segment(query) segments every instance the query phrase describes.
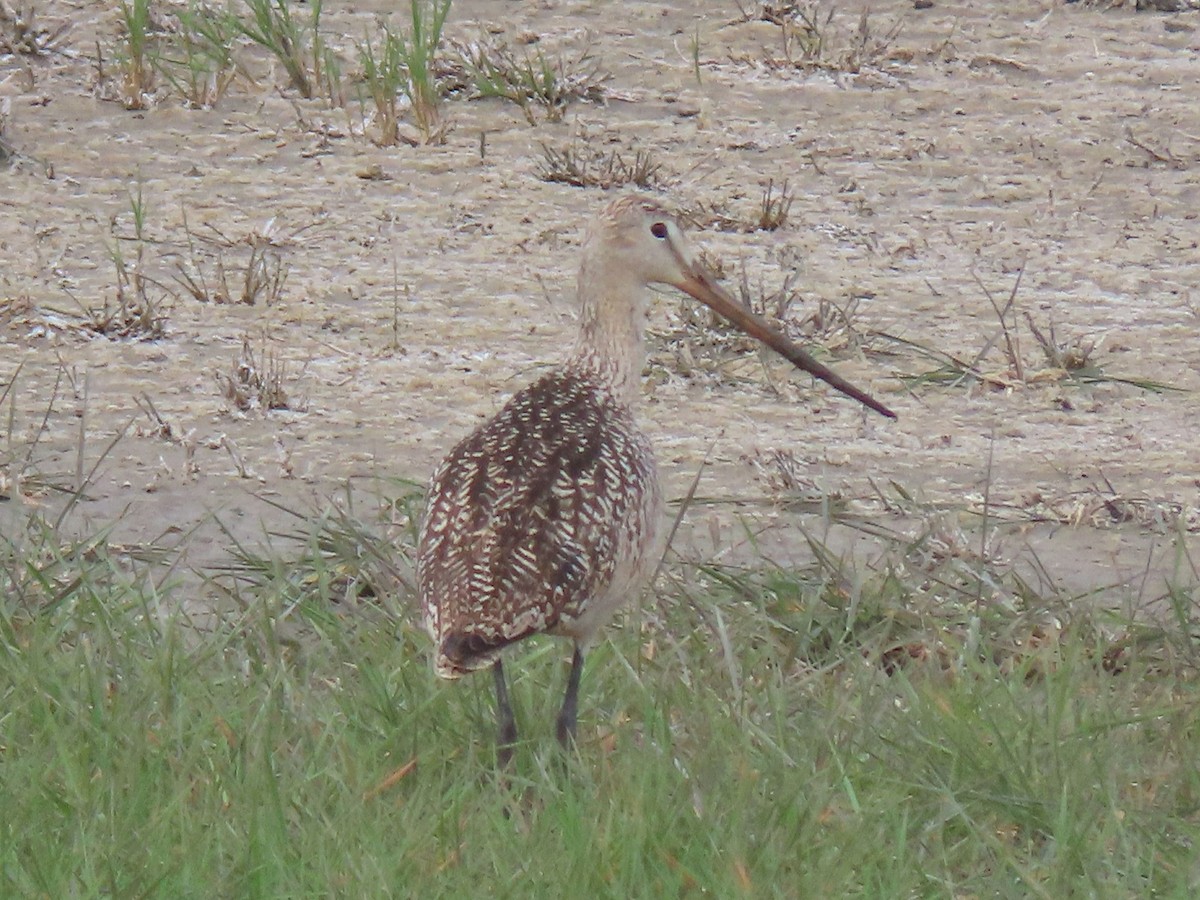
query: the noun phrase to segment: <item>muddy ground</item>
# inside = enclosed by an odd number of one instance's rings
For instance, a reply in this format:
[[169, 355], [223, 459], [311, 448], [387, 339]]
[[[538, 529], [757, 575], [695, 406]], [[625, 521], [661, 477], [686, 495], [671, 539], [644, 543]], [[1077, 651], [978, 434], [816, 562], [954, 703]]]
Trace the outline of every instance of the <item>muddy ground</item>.
[[[402, 492], [397, 479], [423, 482], [442, 452], [560, 355], [571, 338], [574, 275], [583, 226], [610, 194], [540, 179], [545, 145], [649, 153], [660, 168], [658, 193], [700, 221], [694, 240], [732, 279], [774, 291], [792, 276], [794, 328], [821, 308], [850, 310], [852, 327], [815, 335], [838, 369], [899, 412], [893, 424], [759, 356], [707, 346], [670, 291], [656, 297], [642, 420], [658, 449], [669, 496], [680, 497], [707, 458], [680, 552], [698, 558], [805, 557], [799, 524], [877, 566], [880, 550], [854, 527], [827, 528], [817, 505], [780, 502], [833, 494], [848, 504], [845, 517], [913, 535], [933, 525], [947, 553], [976, 554], [985, 510], [996, 568], [1021, 567], [1048, 593], [1100, 592], [1115, 603], [1149, 603], [1170, 579], [1195, 580], [1177, 551], [1200, 555], [1200, 342], [1200, 17], [1048, 3], [871, 2], [869, 27], [876, 40], [901, 24], [887, 48], [855, 60], [852, 47], [862, 4], [838, 3], [819, 65], [788, 65], [780, 27], [728, 2], [454, 2], [446, 35], [467, 41], [482, 34], [572, 60], [586, 47], [606, 79], [603, 102], [571, 102], [559, 122], [499, 100], [447, 99], [444, 145], [376, 147], [358, 106], [299, 99], [265, 53], [241, 50], [256, 83], [237, 81], [214, 109], [189, 109], [165, 87], [143, 111], [112, 101], [119, 26], [113, 3], [44, 1], [35, 5], [45, 26], [70, 25], [49, 53], [0, 55], [7, 160], [0, 170], [0, 389], [4, 390], [0, 526], [14, 534], [31, 512], [53, 513], [81, 472], [92, 477], [69, 522], [81, 533], [114, 524], [114, 542], [182, 544], [188, 564], [205, 567], [227, 556], [226, 528], [245, 541], [294, 522], [278, 508], [318, 509], [350, 484], [360, 503]], [[154, 340], [90, 335], [81, 309], [117, 304], [112, 247], [133, 260], [137, 246], [130, 197], [140, 183], [147, 210], [142, 265], [165, 320], [165, 336]], [[220, 258], [236, 286], [254, 246], [287, 280], [253, 304], [200, 302], [178, 284], [181, 273], [214, 275]], [[323, 26], [351, 81], [355, 42], [392, 3], [326, 4]], [[225, 394], [247, 341], [259, 372], [277, 372], [288, 409], [241, 408]], [[785, 181], [794, 198], [786, 225], [772, 232], [737, 229], [755, 217], [766, 185]], [[1087, 357], [1094, 380], [1068, 377], [1041, 352], [1026, 318], [1068, 351]], [[983, 379], [905, 381], [943, 366], [933, 350], [972, 364]], [[1009, 320], [1023, 367], [1012, 365], [989, 294], [1003, 307], [1021, 273]], [[1169, 385], [1157, 392], [1118, 379]]]

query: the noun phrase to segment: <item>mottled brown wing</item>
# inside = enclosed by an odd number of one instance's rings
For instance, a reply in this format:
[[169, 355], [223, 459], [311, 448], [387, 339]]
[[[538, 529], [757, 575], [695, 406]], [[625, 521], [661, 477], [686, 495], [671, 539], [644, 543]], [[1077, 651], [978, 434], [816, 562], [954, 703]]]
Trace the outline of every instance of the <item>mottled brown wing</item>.
[[653, 478], [651, 453], [627, 409], [585, 377], [562, 371], [550, 374], [516, 395], [496, 417], [454, 447], [435, 473], [419, 542], [418, 569], [421, 599], [427, 624], [438, 646], [438, 671], [451, 676], [484, 666], [506, 645], [578, 615], [584, 604], [610, 583], [622, 555], [648, 525], [641, 520]]

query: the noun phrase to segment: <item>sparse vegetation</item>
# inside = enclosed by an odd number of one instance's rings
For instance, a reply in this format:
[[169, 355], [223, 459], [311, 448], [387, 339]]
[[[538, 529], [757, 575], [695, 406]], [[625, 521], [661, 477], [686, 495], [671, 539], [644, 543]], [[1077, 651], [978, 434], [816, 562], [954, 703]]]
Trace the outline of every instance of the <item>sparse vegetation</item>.
[[36, 0], [0, 0], [0, 52], [39, 56], [58, 48], [69, 28], [69, 22], [47, 27], [39, 20]]
[[779, 27], [778, 52], [771, 52], [762, 60], [767, 66], [778, 68], [823, 69], [853, 73], [877, 67], [886, 60], [903, 27], [903, 20], [896, 20], [880, 29], [876, 24], [868, 7], [862, 9], [854, 26], [850, 29], [844, 25], [836, 3], [825, 0], [789, 0], [789, 2], [761, 2], [748, 7], [738, 3], [741, 21], [765, 21]]
[[284, 67], [292, 87], [306, 100], [323, 94], [336, 104], [341, 105], [340, 75], [336, 57], [327, 44], [321, 28], [323, 0], [311, 0], [307, 20], [294, 16], [288, 0], [243, 0], [252, 17], [250, 22], [238, 16], [231, 20], [242, 34], [274, 55]]
[[647, 149], [635, 149], [630, 159], [627, 152], [614, 149], [607, 152], [585, 139], [578, 137], [561, 150], [542, 144], [543, 157], [538, 166], [537, 177], [546, 182], [567, 184], [579, 187], [599, 187], [605, 190], [628, 185], [650, 190], [662, 186], [661, 166]]
[[443, 27], [450, 8], [450, 0], [410, 0], [410, 27], [407, 35], [394, 32], [386, 22], [380, 22], [380, 39], [377, 45], [368, 37], [358, 45], [364, 80], [373, 105], [380, 130], [379, 144], [391, 146], [400, 142], [398, 96], [401, 92], [408, 98], [411, 115], [423, 143], [439, 143], [444, 139], [445, 127], [440, 114], [441, 93], [437, 80], [437, 59]]
[[[25, 363], [19, 363], [0, 377], [0, 407], [3, 411], [3, 440], [0, 444], [0, 502], [18, 500], [35, 509], [54, 498], [66, 497], [65, 510], [77, 503], [73, 498], [83, 490], [82, 474], [84, 463], [80, 444], [75, 447], [74, 473], [61, 468], [50, 472], [39, 469], [38, 463], [43, 451], [42, 441], [45, 423], [60, 410], [67, 400], [74, 404], [79, 398], [65, 396], [72, 379], [60, 358], [43, 409], [39, 410], [41, 423], [28, 440], [22, 440], [19, 424], [18, 397]], [[80, 430], [79, 437], [84, 439], [86, 432]]]
[[229, 372], [217, 372], [216, 377], [222, 396], [238, 411], [247, 411], [257, 409], [264, 411], [292, 409], [303, 410], [307, 403], [290, 393], [288, 383], [291, 378], [285, 362], [281, 360], [270, 347], [267, 339], [262, 340], [262, 349], [256, 353], [253, 348], [250, 337], [243, 337], [242, 347]]
[[[188, 248], [187, 261], [177, 260], [174, 280], [186, 293], [200, 302], [226, 304], [234, 303], [271, 306], [280, 301], [287, 280], [288, 268], [279, 252], [274, 249], [268, 236], [254, 232], [241, 241], [234, 242], [218, 234], [213, 238], [202, 239], [189, 227], [185, 212], [184, 225]], [[236, 253], [239, 260], [232, 264], [228, 257]]]
[[747, 233], [757, 231], [774, 231], [786, 226], [794, 198], [786, 179], [777, 185], [773, 179], [769, 179], [760, 198], [758, 206], [752, 214], [742, 215], [730, 211], [727, 205], [717, 202], [700, 202], [685, 214], [701, 228], [714, 228], [721, 231]]
[[[819, 298], [813, 303], [806, 303], [798, 285], [800, 278], [794, 259], [784, 252], [779, 259], [780, 277], [777, 283], [769, 283], [761, 275], [753, 282], [744, 260], [736, 274], [736, 284], [731, 290], [744, 306], [768, 321], [776, 328], [802, 344], [819, 344], [825, 352], [861, 351], [868, 344], [867, 337], [854, 326], [859, 299], [850, 297], [841, 305], [827, 298]], [[689, 299], [681, 299], [673, 312], [673, 328], [655, 335], [667, 351], [664, 357], [676, 371], [689, 376], [701, 375], [718, 377], [724, 382], [742, 380], [743, 360], [757, 358], [762, 352], [761, 346], [707, 308]], [[725, 272], [724, 263], [705, 259], [706, 265], [720, 276]]]
[[774, 180], [769, 180], [762, 197], [757, 225], [757, 230], [768, 231], [774, 231], [786, 225], [792, 204], [794, 199], [788, 188], [788, 183], [785, 178], [776, 193]]
[[[1117, 376], [1106, 372], [1094, 362], [1095, 342], [1079, 337], [1061, 344], [1051, 322], [1044, 332], [1026, 310], [1024, 316], [1030, 332], [1042, 353], [1047, 366], [1037, 366], [1026, 359], [1021, 347], [1019, 308], [1016, 301], [1024, 272], [1023, 267], [1017, 274], [1007, 300], [1002, 304], [976, 274], [975, 281], [988, 300], [999, 322], [998, 328], [971, 360], [892, 335], [880, 336], [917, 351], [919, 355], [937, 362], [936, 368], [904, 377], [910, 385], [934, 383], [956, 385], [966, 381], [977, 382], [1002, 390], [1023, 386], [1072, 381], [1078, 384], [1119, 383], [1154, 392], [1177, 390], [1172, 385], [1154, 379]], [[984, 369], [983, 363], [997, 344], [1002, 346], [1005, 365], [1001, 370]], [[1069, 406], [1070, 401], [1063, 398], [1060, 402]]]
[[121, 74], [121, 99], [127, 109], [136, 110], [144, 109], [153, 102], [152, 92], [155, 84], [152, 58], [151, 37], [154, 26], [151, 16], [150, 0], [120, 0], [120, 6], [123, 29], [122, 45], [118, 53], [117, 59]]
[[[1200, 2], [1196, 0], [1083, 0], [1081, 5], [1107, 10], [1127, 8], [1131, 7], [1136, 11], [1181, 12], [1188, 10], [1200, 9]], [[1077, 3], [1081, 0], [1066, 0], [1067, 3]]]
[[546, 55], [542, 48], [515, 50], [506, 42], [484, 37], [475, 42], [456, 44], [458, 51], [476, 95], [482, 98], [499, 98], [517, 104], [531, 126], [538, 123], [537, 110], [549, 121], [560, 121], [569, 103], [576, 100], [598, 102], [604, 98], [603, 84], [609, 78], [586, 46], [573, 58]]
[[[165, 336], [167, 291], [147, 273], [147, 204], [140, 179], [135, 189], [128, 193], [133, 231], [131, 238], [114, 234], [108, 255], [114, 267], [115, 293], [112, 299], [106, 294], [101, 305], [85, 304], [73, 295], [69, 294], [83, 314], [82, 326], [86, 331], [112, 339], [129, 338], [156, 340]], [[123, 244], [133, 244], [132, 258], [126, 254]]]
[[232, 13], [224, 9], [219, 10], [193, 0], [188, 8], [178, 14], [179, 26], [166, 49], [160, 50], [154, 60], [156, 69], [188, 105], [197, 108], [213, 108], [218, 104], [238, 76], [250, 79], [235, 57], [235, 41], [241, 31]]

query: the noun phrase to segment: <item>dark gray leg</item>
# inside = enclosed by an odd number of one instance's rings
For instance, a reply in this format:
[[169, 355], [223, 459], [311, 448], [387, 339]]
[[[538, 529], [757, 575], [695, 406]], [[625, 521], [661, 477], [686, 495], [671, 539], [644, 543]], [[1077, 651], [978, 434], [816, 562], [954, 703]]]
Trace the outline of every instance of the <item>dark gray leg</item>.
[[584, 655], [578, 644], [575, 644], [574, 652], [566, 692], [561, 710], [557, 720], [556, 734], [559, 741], [564, 747], [573, 746], [575, 738], [577, 714], [577, 703], [580, 680], [584, 659]]
[[493, 672], [497, 703], [498, 738], [497, 753], [497, 761], [500, 768], [508, 768], [513, 756], [513, 747], [517, 738], [517, 731], [513, 711], [510, 703], [501, 661], [497, 659], [493, 665]]

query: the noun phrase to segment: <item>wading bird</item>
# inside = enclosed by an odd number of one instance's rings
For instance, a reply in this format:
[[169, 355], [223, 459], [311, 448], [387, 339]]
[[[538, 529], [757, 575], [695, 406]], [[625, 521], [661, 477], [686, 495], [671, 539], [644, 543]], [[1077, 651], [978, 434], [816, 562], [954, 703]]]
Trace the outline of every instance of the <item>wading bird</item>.
[[666, 284], [680, 289], [812, 375], [885, 416], [895, 413], [837, 375], [731, 297], [693, 256], [675, 219], [655, 201], [627, 196], [608, 205], [588, 229], [578, 281], [579, 332], [573, 349], [564, 364], [517, 393], [497, 415], [451, 449], [433, 475], [418, 545], [419, 596], [426, 624], [435, 644], [435, 672], [448, 679], [491, 665], [494, 679], [499, 730], [498, 757], [501, 767], [509, 763], [517, 732], [500, 657], [504, 648], [533, 634], [548, 633], [570, 638], [575, 644], [565, 697], [557, 721], [557, 737], [565, 745], [573, 742], [583, 654], [599, 627], [643, 586], [656, 561], [663, 503], [651, 447], [632, 414], [643, 368], [647, 285]]

